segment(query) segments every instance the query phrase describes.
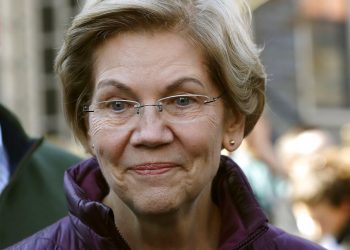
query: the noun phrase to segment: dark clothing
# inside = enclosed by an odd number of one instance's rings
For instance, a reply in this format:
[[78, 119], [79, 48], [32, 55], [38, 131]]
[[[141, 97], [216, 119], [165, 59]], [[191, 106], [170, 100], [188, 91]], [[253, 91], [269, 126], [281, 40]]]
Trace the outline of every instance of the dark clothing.
[[45, 142], [43, 138], [37, 139], [31, 139], [26, 134], [16, 117], [2, 106], [0, 104], [0, 121], [4, 146], [7, 153], [10, 173], [10, 178], [8, 184], [0, 194], [0, 249], [19, 241], [67, 215], [68, 211], [63, 190], [63, 175], [65, 170], [70, 166], [78, 162], [79, 158]]
[[[64, 183], [70, 211], [69, 215], [56, 223], [8, 249], [125, 249], [129, 249], [128, 244], [123, 239], [115, 225], [113, 211], [100, 202], [106, 195], [109, 189], [101, 173], [96, 158], [91, 158], [68, 170], [65, 175]], [[241, 170], [231, 159], [223, 155], [218, 173], [214, 180], [212, 187], [212, 199], [219, 207], [222, 218], [222, 223], [220, 245], [219, 250], [248, 249], [271, 250], [275, 249], [288, 250], [314, 250], [322, 248], [313, 243], [286, 233], [267, 223], [266, 217], [259, 206], [245, 177]]]

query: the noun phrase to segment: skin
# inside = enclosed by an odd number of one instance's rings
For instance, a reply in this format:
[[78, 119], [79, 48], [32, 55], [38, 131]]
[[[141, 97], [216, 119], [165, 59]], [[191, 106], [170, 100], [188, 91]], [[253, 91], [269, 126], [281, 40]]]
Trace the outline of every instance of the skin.
[[335, 206], [326, 200], [323, 200], [316, 204], [309, 206], [309, 208], [311, 215], [316, 222], [319, 223], [322, 233], [322, 235], [332, 235], [336, 238], [345, 226], [345, 224], [349, 221], [350, 207], [350, 201], [345, 199], [339, 206]]
[[[220, 152], [223, 147], [231, 152], [238, 147], [243, 137], [244, 121], [230, 112], [225, 112], [224, 102], [220, 99], [214, 103], [206, 105], [202, 115], [191, 122], [175, 123], [165, 121], [155, 107], [144, 107], [140, 115], [136, 115], [126, 124], [122, 125], [111, 119], [106, 119], [95, 112], [90, 114], [88, 119], [89, 135], [89, 143], [94, 146], [91, 150], [97, 158], [110, 190], [103, 202], [114, 210], [116, 226], [133, 249], [214, 249], [218, 246], [220, 227], [220, 214], [210, 197], [211, 183], [219, 167]], [[219, 96], [220, 92], [211, 80], [201, 51], [192, 45], [179, 34], [169, 32], [157, 33], [124, 33], [108, 39], [95, 52], [95, 88], [92, 102], [108, 100], [115, 97], [138, 101], [145, 104], [153, 104], [160, 98], [167, 96], [186, 93]], [[229, 143], [233, 138], [235, 145]]]

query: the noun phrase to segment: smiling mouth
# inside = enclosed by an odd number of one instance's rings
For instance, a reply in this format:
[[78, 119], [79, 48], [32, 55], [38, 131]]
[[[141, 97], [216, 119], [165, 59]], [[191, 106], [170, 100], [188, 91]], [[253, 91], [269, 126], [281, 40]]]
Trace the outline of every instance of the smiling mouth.
[[138, 165], [129, 169], [139, 175], [146, 175], [144, 176], [151, 175], [160, 175], [165, 173], [175, 168], [176, 166], [176, 165], [168, 163], [148, 163], [144, 164]]

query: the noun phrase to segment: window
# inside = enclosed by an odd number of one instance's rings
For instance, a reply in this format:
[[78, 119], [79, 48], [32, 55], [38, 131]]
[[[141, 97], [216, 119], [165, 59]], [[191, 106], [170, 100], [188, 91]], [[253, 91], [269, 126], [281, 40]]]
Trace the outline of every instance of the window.
[[316, 86], [318, 90], [315, 94], [315, 105], [321, 108], [344, 108], [349, 107], [350, 94], [349, 89], [349, 81], [346, 68], [348, 64], [348, 50], [346, 34], [347, 34], [346, 29], [347, 26], [345, 22], [333, 22], [325, 20], [321, 20], [311, 23], [312, 41], [313, 43], [311, 55], [314, 68], [313, 72]]
[[51, 48], [46, 48], [44, 51], [44, 72], [47, 74], [51, 74], [53, 71], [53, 67], [55, 56], [55, 50]]
[[43, 6], [42, 11], [42, 29], [44, 33], [49, 33], [53, 31], [54, 29], [54, 11], [52, 6], [48, 5], [47, 6]]
[[301, 3], [299, 11], [301, 15], [300, 21], [296, 26], [295, 39], [295, 43], [297, 78], [299, 98], [299, 112], [306, 121], [327, 126], [339, 126], [346, 123], [350, 120], [350, 73], [348, 67], [350, 60], [350, 29], [349, 27], [350, 23], [348, 10], [349, 6], [347, 1], [339, 0], [326, 1], [306, 0], [300, 0]]

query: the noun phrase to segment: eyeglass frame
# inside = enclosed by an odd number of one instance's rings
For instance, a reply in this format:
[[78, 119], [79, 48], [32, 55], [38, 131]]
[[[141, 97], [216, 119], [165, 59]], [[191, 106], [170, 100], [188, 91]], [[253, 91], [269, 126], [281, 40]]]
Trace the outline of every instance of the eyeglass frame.
[[[160, 101], [176, 97], [203, 97], [207, 99], [207, 100], [203, 102], [203, 104], [207, 104], [212, 103], [216, 101], [221, 98], [224, 94], [222, 92], [219, 96], [215, 97], [205, 95], [197, 94], [186, 94], [174, 95], [163, 97], [159, 99], [153, 104], [143, 104], [137, 101], [125, 99], [121, 99], [111, 100], [112, 101], [125, 101], [136, 104], [132, 107], [136, 110], [136, 114], [140, 115], [140, 109], [149, 106], [157, 107], [157, 112], [162, 112], [164, 103], [163, 105]], [[90, 108], [91, 104], [89, 105], [84, 105], [83, 108], [83, 112], [86, 113], [95, 112], [95, 110], [90, 110]], [[99, 101], [101, 102], [96, 102], [95, 105], [101, 103], [105, 103], [110, 101]]]

